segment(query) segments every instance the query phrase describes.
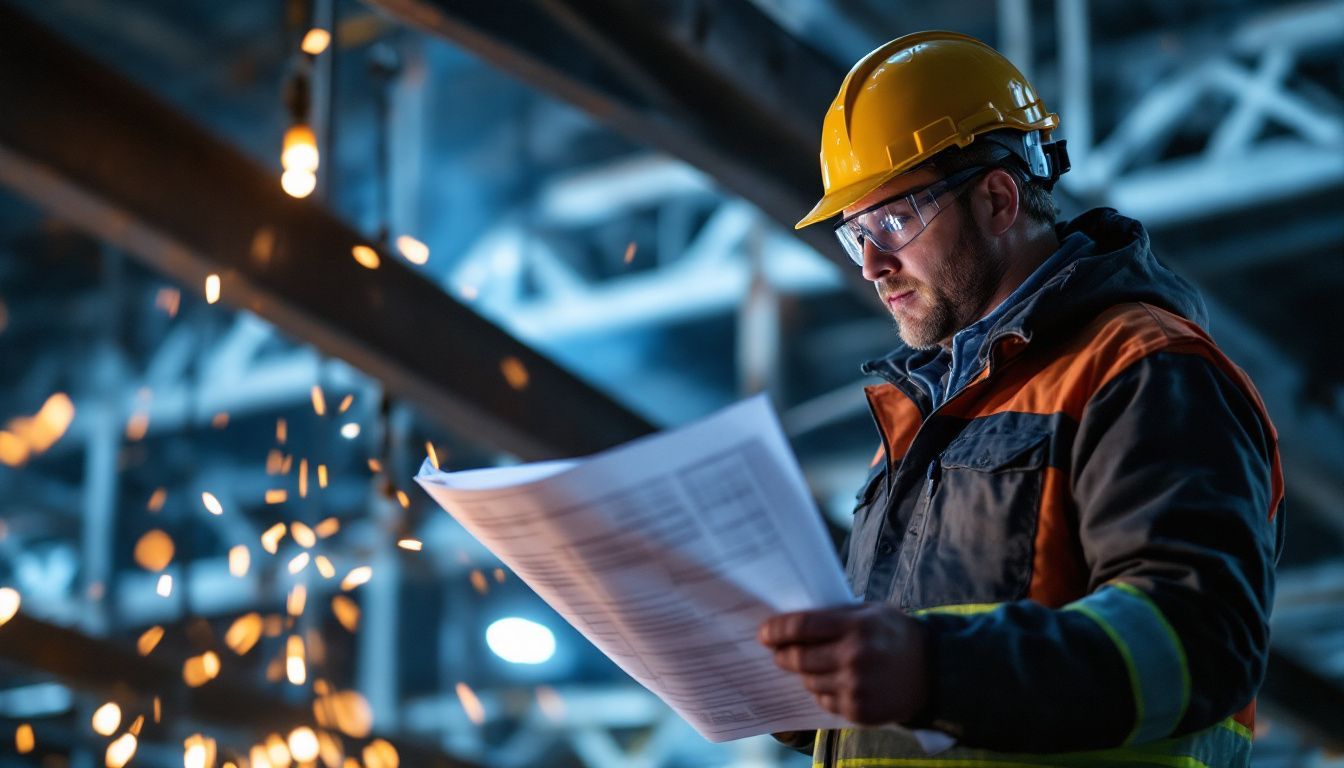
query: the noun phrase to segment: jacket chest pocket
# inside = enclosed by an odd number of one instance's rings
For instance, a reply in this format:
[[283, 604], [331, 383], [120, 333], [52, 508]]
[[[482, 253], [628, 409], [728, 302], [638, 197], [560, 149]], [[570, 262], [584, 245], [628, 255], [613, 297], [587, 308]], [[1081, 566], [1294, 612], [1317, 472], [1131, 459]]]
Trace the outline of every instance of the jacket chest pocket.
[[1043, 432], [1020, 432], [1003, 434], [965, 435], [950, 443], [931, 468], [925, 487], [917, 536], [906, 544], [916, 549], [901, 594], [901, 604], [908, 608], [1009, 601], [1023, 598], [1030, 581], [1032, 559], [1049, 435]]

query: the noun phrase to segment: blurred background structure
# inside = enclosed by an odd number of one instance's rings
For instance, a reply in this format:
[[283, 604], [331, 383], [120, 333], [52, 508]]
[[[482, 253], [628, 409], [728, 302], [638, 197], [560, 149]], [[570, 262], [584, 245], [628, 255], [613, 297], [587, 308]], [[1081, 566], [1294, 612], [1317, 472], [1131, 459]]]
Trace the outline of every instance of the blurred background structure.
[[849, 65], [881, 42], [917, 29], [946, 28], [984, 38], [1017, 62], [1062, 119], [1074, 166], [1056, 193], [1066, 217], [1103, 204], [1145, 221], [1161, 258], [1205, 291], [1217, 340], [1258, 384], [1281, 433], [1290, 515], [1254, 760], [1258, 766], [1344, 766], [1344, 359], [1335, 328], [1344, 296], [1344, 3], [1265, 0], [497, 0], [0, 0], [0, 619], [0, 766], [398, 766], [807, 766], [766, 737], [712, 746], [595, 651], [412, 484], [425, 456], [451, 470], [589, 453], [655, 429], [685, 423], [755, 391], [770, 393], [825, 517], [841, 536], [874, 443], [857, 365], [896, 343], [887, 315], [826, 232], [791, 230], [820, 192], [816, 153], [821, 117]]

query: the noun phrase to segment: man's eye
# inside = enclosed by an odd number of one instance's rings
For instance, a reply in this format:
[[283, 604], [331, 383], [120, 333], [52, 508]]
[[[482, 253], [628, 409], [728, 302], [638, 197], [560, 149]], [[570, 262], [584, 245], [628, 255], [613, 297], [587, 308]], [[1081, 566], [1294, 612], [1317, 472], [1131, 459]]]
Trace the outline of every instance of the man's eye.
[[882, 221], [882, 227], [885, 231], [892, 232], [902, 231], [905, 227], [908, 217], [904, 216], [885, 216]]

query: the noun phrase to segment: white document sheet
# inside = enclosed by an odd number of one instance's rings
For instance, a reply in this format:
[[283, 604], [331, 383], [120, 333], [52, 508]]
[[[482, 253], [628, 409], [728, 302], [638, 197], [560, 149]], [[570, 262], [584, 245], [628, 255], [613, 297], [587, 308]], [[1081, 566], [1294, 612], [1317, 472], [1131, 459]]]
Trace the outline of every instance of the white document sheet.
[[451, 473], [425, 463], [415, 480], [444, 508], [539, 595], [627, 673], [670, 705], [709, 741], [718, 742], [777, 731], [848, 727], [848, 722], [819, 708], [796, 675], [779, 670], [755, 635], [762, 620], [775, 613], [855, 602], [796, 462], [766, 398], [756, 396], [689, 426], [642, 438], [585, 459]]

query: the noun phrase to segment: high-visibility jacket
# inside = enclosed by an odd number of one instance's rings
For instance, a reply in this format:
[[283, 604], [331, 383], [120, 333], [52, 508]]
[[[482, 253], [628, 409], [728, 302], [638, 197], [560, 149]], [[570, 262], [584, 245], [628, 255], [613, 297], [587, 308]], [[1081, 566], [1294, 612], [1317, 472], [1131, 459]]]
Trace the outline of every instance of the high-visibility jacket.
[[884, 380], [866, 390], [883, 446], [859, 495], [844, 561], [853, 592], [867, 600], [888, 602], [925, 620], [931, 639], [930, 702], [915, 725], [938, 727], [958, 737], [958, 746], [930, 758], [898, 730], [820, 731], [813, 747], [814, 764], [847, 768], [866, 766], [1116, 765], [1219, 766], [1248, 764], [1256, 695], [1266, 667], [1274, 572], [1283, 532], [1283, 482], [1274, 428], [1250, 380], [1221, 352], [1204, 328], [1204, 305], [1197, 292], [1156, 260], [1140, 223], [1098, 208], [1059, 228], [1060, 238], [1081, 230], [1097, 244], [1008, 311], [990, 331], [978, 357], [979, 373], [935, 410], [928, 392], [909, 374], [921, 354], [904, 347], [864, 368]]

